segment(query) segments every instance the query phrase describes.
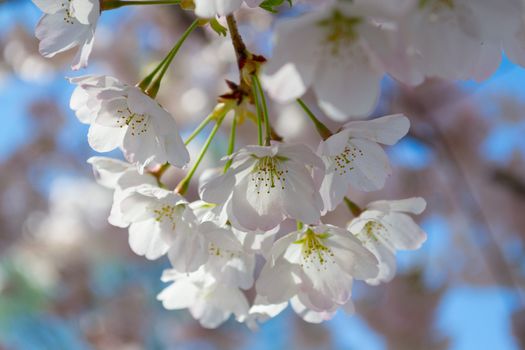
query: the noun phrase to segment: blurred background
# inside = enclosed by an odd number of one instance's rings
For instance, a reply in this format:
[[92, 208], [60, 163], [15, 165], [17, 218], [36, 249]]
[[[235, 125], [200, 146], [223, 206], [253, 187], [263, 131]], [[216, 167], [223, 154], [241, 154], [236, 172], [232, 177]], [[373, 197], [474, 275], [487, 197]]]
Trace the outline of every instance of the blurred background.
[[[48, 60], [39, 56], [33, 30], [41, 14], [29, 0], [0, 1], [0, 350], [155, 349], [360, 349], [431, 350], [525, 349], [525, 70], [504, 60], [496, 75], [483, 83], [429, 81], [414, 89], [385, 78], [382, 99], [374, 116], [403, 111], [413, 122], [410, 135], [388, 150], [394, 170], [384, 191], [371, 194], [351, 193], [351, 198], [360, 205], [379, 198], [395, 199], [418, 195], [427, 198], [428, 208], [418, 219], [430, 237], [421, 250], [399, 254], [399, 275], [390, 283], [373, 288], [356, 282], [354, 297], [358, 314], [349, 316], [341, 312], [332, 320], [321, 325], [308, 325], [288, 310], [262, 326], [256, 333], [232, 321], [215, 330], [203, 330], [186, 311], [176, 312], [164, 310], [154, 297], [163, 287], [159, 277], [168, 264], [165, 260], [151, 262], [132, 254], [127, 243], [127, 232], [107, 225], [111, 193], [96, 184], [86, 159], [95, 154], [86, 143], [87, 127], [77, 121], [68, 104], [73, 88], [64, 78], [89, 73], [113, 75], [130, 84], [140, 81], [163, 57], [193, 18], [176, 7], [153, 6], [121, 9], [104, 13], [97, 29], [95, 47], [88, 70], [73, 73], [69, 69], [73, 51]], [[213, 107], [216, 96], [226, 92], [225, 78], [238, 79], [230, 41], [200, 28], [191, 36], [175, 60], [160, 90], [159, 101], [172, 113], [187, 135]], [[271, 105], [274, 128], [287, 140], [308, 142], [314, 147], [319, 139], [297, 106]], [[263, 11], [239, 12], [240, 28], [251, 50], [269, 56], [272, 17]], [[214, 143], [206, 164], [211, 165], [226, 151], [229, 128], [225, 127]], [[351, 218], [344, 207], [329, 215], [332, 222], [343, 224]], [[239, 133], [245, 143], [255, 140], [251, 125], [243, 125]], [[172, 170], [166, 177], [173, 186], [181, 174]], [[284, 10], [279, 16], [293, 15], [292, 11]], [[117, 151], [109, 156], [122, 157]]]

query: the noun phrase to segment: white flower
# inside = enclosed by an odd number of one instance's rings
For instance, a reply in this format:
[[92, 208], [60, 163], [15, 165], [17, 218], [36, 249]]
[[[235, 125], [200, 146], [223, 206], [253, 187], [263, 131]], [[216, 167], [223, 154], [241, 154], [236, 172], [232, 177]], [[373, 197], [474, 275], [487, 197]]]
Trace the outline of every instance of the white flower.
[[205, 270], [213, 275], [215, 279], [227, 284], [243, 289], [247, 289], [251, 288], [254, 282], [253, 277], [255, 266], [255, 255], [244, 247], [231, 229], [220, 227], [210, 222], [204, 222], [198, 228], [206, 238], [208, 242], [208, 258], [204, 268]]
[[[97, 156], [89, 158], [87, 162], [92, 165], [95, 178], [98, 184], [110, 189], [125, 189], [129, 187], [137, 186], [146, 183], [155, 184], [155, 179], [151, 174], [147, 173], [140, 174], [136, 166], [121, 160], [107, 157]], [[126, 179], [128, 176], [130, 179]]]
[[228, 224], [228, 219], [222, 206], [205, 202], [200, 200], [190, 203], [190, 206], [194, 212], [197, 218], [201, 223], [208, 222], [214, 223], [220, 227], [230, 231], [239, 241], [243, 246], [245, 251], [255, 254], [260, 254], [263, 256], [267, 256], [273, 244], [275, 236], [279, 230], [280, 227], [278, 226], [271, 230], [265, 231], [245, 231], [237, 229]]
[[[371, 27], [367, 34], [371, 39], [372, 47], [390, 75], [406, 84], [417, 85], [423, 82], [426, 77], [437, 77], [450, 80], [463, 79], [473, 79], [480, 80], [488, 78], [499, 66], [501, 59], [501, 51], [503, 47], [513, 60], [525, 47], [519, 39], [525, 37], [525, 28], [522, 17], [523, 7], [519, 0], [503, 0], [499, 1], [485, 0], [375, 0], [358, 0], [357, 3], [369, 2], [367, 6], [383, 9], [384, 15], [380, 18], [373, 18], [377, 28]], [[516, 62], [525, 62], [519, 57]]]
[[254, 8], [258, 6], [264, 0], [195, 0], [195, 12], [199, 17], [210, 18], [214, 17], [218, 15], [223, 16], [227, 15], [235, 11], [241, 7], [244, 2], [250, 7]]
[[189, 272], [197, 270], [207, 259], [207, 242], [195, 227], [195, 217], [184, 198], [173, 192], [160, 188], [147, 185], [143, 185], [124, 192], [120, 201], [120, 209], [124, 226], [129, 225], [129, 240], [130, 246], [134, 252], [149, 259], [156, 259], [169, 251], [170, 261], [177, 270], [183, 272]]
[[273, 98], [281, 102], [287, 102], [302, 96], [310, 86], [314, 90], [320, 106], [327, 115], [338, 121], [343, 121], [351, 117], [366, 116], [372, 112], [378, 99], [380, 90], [380, 81], [384, 73], [382, 65], [371, 48], [373, 44], [368, 40], [376, 40], [375, 35], [367, 38], [367, 34], [373, 26], [366, 16], [366, 6], [355, 7], [347, 2], [346, 4], [339, 3], [296, 19], [281, 22], [276, 25], [276, 44], [273, 55], [265, 69], [264, 84]]
[[113, 203], [110, 215], [108, 219], [109, 223], [115, 226], [125, 227], [129, 224], [124, 221], [120, 208], [120, 202], [126, 195], [128, 189], [146, 184], [153, 186], [157, 185], [157, 179], [149, 173], [145, 172], [141, 174], [137, 166], [120, 160], [106, 157], [92, 157], [88, 159], [88, 163], [92, 165], [97, 183], [107, 188], [114, 190]]
[[253, 278], [255, 266], [255, 255], [245, 250], [232, 231], [218, 226], [209, 220], [198, 225], [193, 235], [200, 234], [206, 239], [205, 244], [207, 248], [205, 263], [198, 268], [195, 272], [185, 273], [176, 268], [166, 271], [163, 276], [163, 281], [174, 281], [174, 283], [159, 294], [158, 299], [162, 301], [165, 308], [170, 309], [179, 309], [188, 308], [194, 317], [206, 328], [215, 328], [228, 319], [233, 312], [239, 322], [244, 321], [248, 313], [249, 305], [241, 289], [250, 289], [253, 285]]
[[286, 218], [293, 218], [309, 224], [317, 223], [322, 209], [322, 200], [318, 192], [318, 187], [312, 179], [311, 168], [324, 169], [323, 162], [306, 145], [300, 145], [275, 144], [271, 146], [247, 146], [236, 153], [232, 156], [233, 162], [230, 168], [225, 174], [210, 180], [201, 187], [201, 198], [206, 201], [223, 205], [233, 226], [243, 231], [270, 230], [276, 227]]
[[198, 320], [203, 327], [208, 328], [215, 328], [224, 322], [233, 314], [238, 321], [242, 322], [248, 314], [249, 306], [247, 299], [239, 288], [216, 280], [213, 276], [202, 269], [190, 274], [183, 274], [173, 270], [167, 270], [163, 273], [162, 280], [165, 282], [174, 282], [162, 291], [157, 297], [166, 309], [175, 310], [188, 308], [193, 317]]
[[70, 105], [81, 122], [90, 124], [88, 140], [92, 148], [99, 152], [107, 152], [119, 147], [123, 150], [126, 158], [130, 163], [139, 163], [141, 171], [150, 164], [161, 164], [168, 162], [176, 166], [184, 166], [189, 160], [189, 154], [181, 138], [176, 124], [172, 116], [155, 101], [145, 94], [139, 88], [124, 84], [112, 77], [98, 76], [87, 76], [71, 79], [71, 83], [79, 84], [72, 96]]
[[396, 269], [396, 263], [395, 254], [397, 250], [414, 250], [420, 248], [426, 239], [426, 235], [407, 213], [420, 214], [426, 208], [426, 203], [424, 199], [418, 197], [399, 200], [388, 201], [383, 200], [370, 203], [360, 215], [360, 216], [352, 220], [348, 226], [348, 230], [363, 242], [366, 248], [372, 252], [380, 262], [379, 267], [379, 274], [373, 278], [366, 279], [366, 282], [373, 285], [389, 281], [394, 277]]
[[46, 57], [52, 57], [57, 54], [75, 47], [79, 46], [77, 54], [74, 60], [72, 68], [76, 70], [87, 66], [89, 56], [93, 46], [95, 30], [100, 13], [100, 4], [99, 0], [32, 0], [44, 13], [36, 28], [36, 36], [40, 41], [39, 49], [40, 53]]
[[350, 302], [352, 283], [353, 279], [367, 279], [375, 277], [378, 272], [376, 259], [361, 243], [346, 230], [330, 225], [321, 225], [311, 227], [307, 226], [299, 231], [293, 232], [276, 241], [271, 253], [271, 257], [264, 267], [256, 283], [257, 293], [269, 303], [278, 304], [297, 297], [302, 305], [311, 310], [322, 313], [326, 316], [333, 313], [338, 306], [342, 306]]
[[268, 256], [270, 252], [275, 239], [275, 237], [281, 226], [277, 226], [277, 227], [271, 230], [267, 231], [248, 231], [248, 232], [239, 230], [232, 226], [232, 231], [242, 244], [245, 250], [253, 253], [262, 255], [264, 257]]
[[383, 150], [378, 144], [393, 145], [408, 132], [410, 122], [405, 116], [398, 114], [383, 117], [368, 121], [355, 121], [347, 123], [342, 130], [320, 143], [318, 153], [325, 163], [326, 169], [322, 182], [320, 192], [323, 199], [325, 211], [332, 211], [341, 203], [350, 185], [364, 191], [373, 191], [381, 189], [384, 185], [387, 177], [390, 173], [390, 167], [387, 156]]
[[[417, 2], [415, 0], [411, 10], [399, 20], [401, 40], [391, 43], [407, 53], [404, 57], [407, 63], [402, 66], [407, 70], [400, 71], [394, 67], [388, 66], [389, 71], [398, 79], [410, 83], [410, 77], [416, 77], [413, 82], [419, 83], [423, 77], [438, 77], [451, 80], [462, 79], [485, 79], [496, 70], [501, 60], [501, 48], [491, 44], [490, 36], [490, 30], [485, 31], [484, 27], [488, 29], [494, 14], [490, 8], [495, 9], [507, 1], [498, 2], [497, 6], [485, 6], [486, 1], [470, 0], [426, 0]], [[498, 22], [498, 26], [505, 25], [507, 18]], [[382, 47], [390, 47], [386, 42]]]
[[228, 218], [227, 218], [222, 206], [213, 203], [209, 203], [201, 200], [196, 200], [198, 201], [191, 202], [190, 206], [194, 212], [197, 218], [201, 223], [208, 222], [212, 222], [221, 227], [223, 227], [227, 225]]

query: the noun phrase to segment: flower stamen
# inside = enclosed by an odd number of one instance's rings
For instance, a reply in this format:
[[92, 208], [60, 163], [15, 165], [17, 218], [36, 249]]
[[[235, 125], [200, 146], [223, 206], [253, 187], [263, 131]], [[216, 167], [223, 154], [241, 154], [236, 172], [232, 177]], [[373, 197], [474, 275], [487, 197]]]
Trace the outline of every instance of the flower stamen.
[[348, 144], [343, 151], [339, 154], [331, 157], [333, 161], [332, 163], [339, 175], [343, 175], [355, 168], [351, 165], [357, 157], [363, 157], [364, 155], [362, 150], [352, 145]]
[[319, 234], [308, 228], [305, 234], [300, 240], [293, 243], [298, 244], [302, 244], [302, 260], [301, 267], [309, 268], [312, 264], [319, 272], [321, 265], [326, 271], [327, 267], [326, 264], [330, 261], [335, 264], [334, 254], [330, 248], [323, 244], [323, 240], [331, 236], [327, 233]]
[[74, 24], [74, 17], [71, 10], [71, 4], [72, 0], [67, 0], [67, 2], [63, 2], [61, 3], [61, 7], [65, 9], [64, 17], [63, 19], [65, 23], [70, 24]]
[[282, 161], [281, 157], [276, 157], [266, 156], [259, 159], [259, 160], [254, 167], [251, 180], [255, 182], [255, 186], [257, 194], [260, 194], [261, 190], [265, 190], [268, 195], [272, 188], [276, 188], [276, 183], [280, 184], [281, 189], [285, 190], [285, 183], [286, 179], [285, 175], [289, 171], [282, 166]]
[[140, 135], [147, 132], [148, 124], [146, 119], [146, 115], [142, 114], [133, 113], [128, 107], [124, 110], [121, 109], [117, 110], [118, 117], [117, 121], [117, 125], [121, 128], [127, 126], [131, 128], [131, 136]]
[[159, 208], [153, 210], [155, 222], [156, 221], [160, 223], [164, 221], [164, 220], [168, 220], [171, 224], [172, 225], [172, 229], [174, 230], [176, 226], [176, 222], [177, 206], [173, 205], [170, 205], [166, 204]]

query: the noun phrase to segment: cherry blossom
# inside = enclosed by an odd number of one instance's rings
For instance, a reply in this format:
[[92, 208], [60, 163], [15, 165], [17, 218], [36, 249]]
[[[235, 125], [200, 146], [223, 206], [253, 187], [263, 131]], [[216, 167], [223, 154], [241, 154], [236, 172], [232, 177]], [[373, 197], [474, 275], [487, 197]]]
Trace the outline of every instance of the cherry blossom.
[[478, 2], [469, 0], [441, 0], [437, 1], [424, 1], [419, 5], [415, 5], [413, 10], [405, 18], [403, 31], [408, 38], [410, 45], [409, 50], [414, 53], [411, 57], [411, 63], [426, 76], [450, 79], [467, 79], [473, 77], [485, 77], [487, 73], [491, 73], [498, 67], [501, 54], [497, 51], [484, 48], [484, 41], [480, 34], [482, 23], [487, 17], [482, 19], [472, 15], [473, 8], [478, 6]]
[[271, 230], [265, 231], [261, 230], [253, 231], [240, 230], [232, 226], [228, 223], [228, 219], [225, 212], [222, 207], [215, 204], [209, 203], [200, 200], [190, 203], [190, 206], [201, 223], [211, 222], [222, 228], [230, 231], [229, 234], [235, 236], [242, 245], [244, 250], [253, 254], [260, 254], [263, 256], [267, 256], [273, 244], [276, 235], [281, 227], [278, 226]]
[[244, 289], [250, 289], [254, 283], [253, 274], [255, 266], [255, 254], [245, 248], [239, 239], [229, 229], [219, 227], [211, 222], [205, 222], [200, 225], [199, 229], [206, 237], [208, 244], [208, 259], [204, 266], [205, 270], [213, 275], [217, 280]]
[[186, 201], [180, 196], [171, 191], [148, 185], [143, 185], [124, 192], [120, 201], [119, 208], [123, 227], [129, 226], [129, 243], [132, 250], [137, 254], [153, 260], [158, 258], [169, 251], [173, 256], [172, 263], [181, 270], [195, 271], [204, 263], [207, 257], [204, 237], [197, 232], [193, 234], [192, 226], [194, 218], [193, 213], [188, 209]]
[[181, 309], [188, 308], [194, 317], [199, 320], [202, 326], [208, 328], [215, 328], [228, 319], [232, 313], [240, 323], [244, 321], [248, 314], [249, 304], [241, 289], [250, 289], [254, 282], [253, 277], [255, 266], [255, 255], [245, 250], [242, 244], [231, 231], [220, 227], [209, 221], [201, 224], [197, 229], [206, 237], [207, 251], [208, 257], [198, 270], [190, 273], [182, 273], [176, 268], [164, 272], [163, 281], [171, 281], [175, 282], [159, 294], [158, 299], [162, 301], [165, 308], [170, 309]]
[[[496, 70], [504, 52], [513, 60], [525, 65], [525, 9], [521, 0], [410, 0], [307, 0], [267, 2], [260, 0], [160, 0], [156, 1], [32, 0], [45, 13], [35, 30], [42, 54], [49, 57], [74, 47], [80, 47], [72, 68], [86, 67], [100, 11], [132, 5], [172, 5], [195, 11], [188, 14], [196, 17], [160, 63], [135, 87], [109, 75], [89, 75], [68, 79], [76, 85], [69, 104], [80, 122], [89, 125], [88, 143], [96, 152], [122, 151], [124, 160], [98, 156], [89, 158], [97, 183], [113, 191], [113, 203], [108, 220], [112, 225], [128, 229], [130, 250], [151, 261], [166, 256], [171, 268], [164, 271], [162, 281], [170, 283], [158, 296], [164, 307], [171, 310], [187, 309], [205, 328], [216, 328], [232, 317], [253, 329], [289, 307], [306, 322], [319, 323], [332, 318], [339, 309], [353, 314], [352, 290], [355, 279], [374, 285], [390, 281], [396, 273], [396, 251], [420, 249], [427, 236], [410, 215], [424, 211], [427, 202], [419, 197], [397, 200], [377, 200], [362, 209], [346, 196], [350, 189], [368, 192], [381, 190], [392, 170], [384, 146], [392, 146], [408, 133], [410, 122], [404, 115], [395, 114], [369, 120], [347, 120], [368, 117], [376, 107], [385, 74], [404, 84], [419, 85], [428, 78], [461, 79], [485, 79]], [[222, 74], [209, 74], [208, 63], [215, 68], [229, 63], [235, 56], [239, 82], [227, 81], [228, 90], [207, 100], [204, 91], [214, 91], [214, 83], [183, 92], [188, 81], [177, 82], [187, 114], [209, 108], [207, 101], [216, 101], [216, 105], [183, 143], [175, 118], [154, 99], [182, 44], [196, 31], [211, 27], [209, 35], [230, 33], [231, 58], [213, 51], [205, 61], [199, 60], [188, 72], [201, 71], [209, 84]], [[251, 51], [254, 42], [244, 42], [234, 15], [241, 8], [251, 12], [245, 20], [297, 5], [288, 18], [276, 21], [273, 54], [268, 58]], [[275, 123], [273, 100], [283, 103], [297, 100], [322, 138], [315, 153], [308, 145], [319, 139], [291, 143], [290, 133], [280, 133], [290, 125], [304, 132], [304, 125], [296, 120]], [[354, 217], [345, 228], [334, 226], [333, 211], [345, 200]], [[311, 91], [331, 124], [324, 125], [299, 98]], [[193, 147], [204, 134], [208, 135], [184, 177], [167, 171], [170, 166], [185, 168], [191, 159], [186, 145]], [[210, 149], [224, 155], [220, 168], [207, 168]], [[227, 152], [222, 152], [221, 134], [225, 124], [230, 130]], [[201, 174], [197, 194], [194, 190], [196, 174]], [[218, 23], [216, 16], [228, 16], [225, 24]]]
[[135, 187], [147, 184], [153, 186], [157, 186], [157, 179], [148, 172], [140, 173], [137, 166], [120, 160], [106, 157], [92, 157], [88, 159], [88, 163], [92, 165], [96, 180], [101, 185], [107, 188], [114, 190], [113, 203], [108, 221], [114, 226], [125, 227], [127, 225], [123, 219], [120, 209], [120, 202], [126, 195], [126, 191]]
[[327, 115], [338, 121], [343, 121], [349, 118], [366, 116], [372, 112], [378, 99], [380, 90], [380, 81], [385, 72], [382, 64], [372, 49], [373, 45], [368, 40], [378, 40], [374, 37], [382, 32], [374, 32], [374, 36], [367, 36], [368, 31], [378, 29], [367, 20], [363, 6], [357, 7], [349, 3], [337, 3], [298, 18], [278, 23], [275, 30], [276, 42], [272, 58], [265, 69], [266, 76], [263, 82], [273, 98], [281, 102], [286, 102], [302, 96], [310, 86], [315, 91], [320, 106]]
[[[278, 304], [296, 298], [293, 302], [297, 310], [308, 309], [322, 314], [325, 319], [330, 317], [338, 307], [347, 304], [350, 300], [353, 279], [368, 279], [377, 276], [378, 271], [376, 259], [361, 243], [346, 230], [330, 225], [320, 225], [316, 226], [306, 226], [301, 230], [291, 233], [276, 241], [271, 252], [271, 257], [262, 270], [256, 285], [257, 292], [270, 304]], [[274, 284], [278, 284], [280, 288], [274, 288]]]
[[379, 273], [376, 277], [367, 279], [366, 282], [373, 285], [390, 281], [394, 276], [396, 269], [396, 263], [395, 254], [397, 250], [412, 250], [419, 249], [426, 239], [426, 234], [413, 220], [407, 213], [418, 214], [423, 212], [426, 206], [425, 200], [419, 197], [400, 200], [394, 200], [390, 201], [384, 200], [376, 201], [369, 204], [363, 212], [348, 225], [348, 230], [361, 240], [367, 249], [374, 254], [379, 261]]
[[183, 274], [173, 270], [167, 270], [163, 272], [162, 281], [167, 282], [172, 282], [172, 284], [163, 290], [157, 297], [162, 303], [165, 308], [171, 310], [188, 309], [194, 318], [198, 320], [203, 327], [208, 328], [215, 328], [224, 322], [233, 314], [238, 321], [242, 322], [248, 314], [249, 306], [247, 299], [240, 289], [226, 283], [222, 283], [214, 278], [212, 274], [206, 273], [203, 269], [190, 274]]
[[74, 47], [79, 47], [78, 51], [74, 59], [72, 68], [75, 70], [86, 67], [88, 63], [88, 59], [93, 47], [95, 30], [100, 13], [100, 2], [97, 0], [32, 0], [44, 14], [38, 23], [36, 30], [36, 36], [40, 41], [39, 50], [42, 55], [46, 57], [52, 57], [59, 53], [66, 51]]
[[90, 125], [88, 136], [89, 143], [94, 150], [101, 152], [108, 152], [118, 147], [122, 149], [127, 160], [132, 163], [139, 163], [141, 171], [150, 164], [162, 164], [166, 162], [176, 166], [184, 166], [189, 160], [189, 154], [181, 138], [176, 124], [172, 116], [155, 101], [145, 94], [138, 88], [124, 84], [112, 77], [98, 76], [87, 76], [71, 79], [71, 82], [78, 85], [72, 97], [70, 105], [76, 113], [80, 121]]
[[241, 230], [251, 231], [258, 230], [271, 230], [280, 224], [284, 219], [289, 218], [297, 219], [309, 224], [315, 223], [319, 220], [322, 207], [322, 200], [319, 194], [318, 189], [312, 178], [311, 172], [312, 168], [321, 169], [325, 168], [322, 162], [306, 145], [275, 144], [271, 146], [248, 146], [235, 153], [232, 157], [233, 162], [227, 173], [217, 177], [204, 184], [201, 188], [201, 198], [205, 201], [224, 205], [227, 211], [229, 220], [233, 226]]
[[[437, 77], [451, 80], [462, 79], [471, 79], [482, 80], [488, 78], [500, 65], [502, 49], [506, 51], [517, 63], [524, 64], [519, 52], [523, 52], [523, 45], [519, 38], [523, 36], [525, 25], [522, 17], [523, 4], [515, 0], [504, 0], [496, 2], [488, 0], [440, 0], [408, 1], [401, 0], [397, 18], [387, 24], [397, 29], [386, 36], [377, 36], [377, 44], [375, 48], [391, 75], [407, 84], [419, 84], [427, 77]], [[383, 4], [390, 4], [390, 1], [376, 0]]]
[[386, 178], [390, 173], [390, 168], [387, 156], [378, 144], [393, 145], [409, 131], [409, 119], [402, 115], [391, 115], [368, 121], [353, 121], [346, 124], [341, 131], [319, 144], [318, 153], [325, 163], [326, 171], [322, 180], [320, 191], [324, 204], [324, 211], [334, 210], [342, 201], [350, 186], [365, 191], [375, 191], [380, 189], [384, 186]]

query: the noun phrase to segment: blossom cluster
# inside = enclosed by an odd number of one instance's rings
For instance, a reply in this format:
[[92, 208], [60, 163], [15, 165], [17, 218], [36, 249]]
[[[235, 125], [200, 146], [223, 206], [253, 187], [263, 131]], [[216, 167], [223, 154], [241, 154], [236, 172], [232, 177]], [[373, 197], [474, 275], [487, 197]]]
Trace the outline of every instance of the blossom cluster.
[[[409, 132], [409, 118], [399, 113], [370, 120], [355, 120], [369, 116], [377, 105], [382, 77], [387, 74], [403, 83], [416, 86], [431, 76], [450, 80], [487, 78], [498, 67], [503, 51], [511, 60], [525, 65], [525, 23], [520, 0], [455, 0], [305, 0], [289, 3], [304, 11], [303, 15], [279, 21], [275, 27], [275, 44], [269, 60], [246, 49], [233, 14], [243, 6], [249, 11], [275, 10], [286, 1], [238, 0], [155, 0], [145, 1], [95, 0], [32, 0], [45, 13], [36, 29], [41, 54], [48, 57], [79, 46], [72, 69], [85, 68], [92, 50], [97, 22], [102, 12], [130, 5], [174, 4], [194, 13], [196, 18], [164, 60], [143, 81], [131, 86], [114, 77], [91, 75], [69, 79], [76, 87], [69, 103], [81, 123], [89, 124], [88, 143], [97, 153], [121, 149], [125, 160], [99, 156], [88, 159], [100, 184], [114, 191], [109, 223], [129, 230], [129, 245], [135, 253], [153, 261], [166, 255], [172, 267], [162, 275], [162, 280], [171, 284], [157, 296], [166, 309], [187, 309], [204, 327], [215, 328], [231, 317], [252, 327], [280, 313], [289, 305], [305, 321], [317, 323], [330, 319], [338, 309], [353, 312], [351, 297], [354, 279], [373, 285], [388, 282], [396, 275], [396, 251], [419, 249], [427, 236], [411, 217], [423, 212], [427, 203], [421, 198], [374, 201], [361, 208], [346, 196], [350, 190], [368, 192], [382, 190], [391, 171], [384, 146], [394, 145]], [[198, 26], [208, 26], [221, 35], [229, 32], [238, 59], [239, 83], [228, 82], [229, 91], [218, 97], [216, 107], [188, 139], [183, 141], [175, 118], [155, 100], [163, 77], [185, 40]], [[290, 143], [275, 134], [268, 116], [265, 92], [276, 102], [298, 102], [322, 139], [315, 150], [302, 143]], [[233, 118], [230, 146], [220, 169], [208, 169], [200, 179], [197, 199], [185, 195], [196, 171], [225, 118]], [[335, 133], [319, 121], [301, 98], [311, 88], [322, 111], [334, 121], [342, 124]], [[252, 144], [236, 146], [235, 126], [245, 120], [252, 121], [258, 137]], [[168, 167], [189, 168], [187, 174], [175, 188], [169, 189], [161, 180]], [[190, 155], [187, 146], [210, 123], [215, 124], [199, 155]], [[348, 206], [348, 224], [341, 228], [328, 222], [325, 215], [342, 205]]]

